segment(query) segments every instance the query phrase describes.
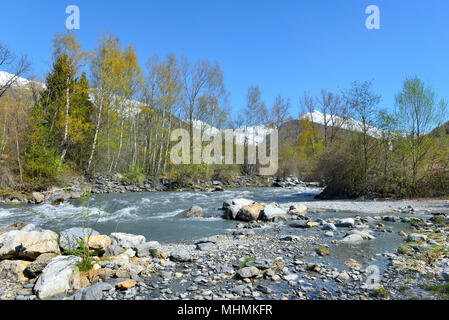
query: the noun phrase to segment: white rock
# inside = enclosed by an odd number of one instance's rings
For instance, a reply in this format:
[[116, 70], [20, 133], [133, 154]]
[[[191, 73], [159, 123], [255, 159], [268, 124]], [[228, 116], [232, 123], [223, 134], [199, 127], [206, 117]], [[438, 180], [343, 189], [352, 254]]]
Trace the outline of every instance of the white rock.
[[342, 243], [348, 243], [350, 244], [355, 243], [359, 243], [363, 241], [363, 239], [361, 235], [357, 234], [350, 234], [340, 241]]
[[146, 241], [145, 237], [141, 235], [136, 235], [124, 233], [112, 233], [110, 236], [114, 245], [118, 245], [124, 248], [129, 248], [136, 249], [142, 244]]
[[341, 219], [337, 222], [336, 226], [339, 227], [353, 227], [355, 223], [355, 222], [353, 218], [344, 218], [346, 219]]
[[81, 261], [81, 257], [71, 256], [59, 256], [52, 259], [48, 265], [44, 269], [42, 273], [34, 286], [33, 291], [39, 299], [45, 299], [60, 294], [64, 293], [71, 289], [71, 281], [73, 278], [79, 271], [76, 265]]
[[0, 258], [7, 259], [15, 257], [22, 257], [31, 259], [35, 259], [40, 255], [46, 253], [54, 253], [59, 254], [60, 252], [57, 238], [57, 234], [50, 230], [38, 231], [26, 231], [12, 230], [0, 236]]

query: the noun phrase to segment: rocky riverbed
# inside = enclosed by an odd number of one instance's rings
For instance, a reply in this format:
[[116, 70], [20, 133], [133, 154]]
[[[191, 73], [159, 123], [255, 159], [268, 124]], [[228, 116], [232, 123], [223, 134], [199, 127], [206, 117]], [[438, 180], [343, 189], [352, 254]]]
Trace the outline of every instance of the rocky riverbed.
[[[311, 203], [262, 204], [246, 199], [231, 199], [224, 202], [223, 208], [228, 217], [233, 220], [231, 206], [240, 205], [234, 218], [246, 221], [235, 221], [235, 228], [226, 234], [188, 241], [179, 241], [175, 243], [162, 243], [147, 240], [144, 236], [117, 232], [106, 235], [87, 229], [71, 228], [58, 235], [52, 231], [40, 229], [30, 224], [19, 223], [0, 230], [0, 299], [19, 300], [51, 299], [99, 300], [192, 299], [196, 300], [273, 299], [342, 299], [447, 299], [449, 274], [448, 204], [444, 201], [421, 202], [414, 206], [406, 202], [395, 202], [392, 209], [388, 203], [381, 204], [389, 210], [379, 211], [379, 202], [369, 201], [353, 203], [354, 210], [345, 209], [345, 213], [337, 212], [341, 202], [318, 201]], [[60, 253], [75, 248], [79, 245], [71, 240], [75, 236], [83, 240], [92, 252], [90, 270], [84, 271], [80, 257]], [[257, 219], [246, 218], [258, 210]]]

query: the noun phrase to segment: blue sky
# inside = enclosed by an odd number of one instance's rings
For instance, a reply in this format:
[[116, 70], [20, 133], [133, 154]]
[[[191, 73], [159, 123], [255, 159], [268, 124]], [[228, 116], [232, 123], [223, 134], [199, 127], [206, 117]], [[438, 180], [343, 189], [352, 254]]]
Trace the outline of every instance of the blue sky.
[[[92, 50], [103, 31], [110, 31], [118, 36], [123, 45], [133, 44], [138, 52], [141, 66], [154, 52], [162, 56], [168, 53], [182, 54], [192, 59], [203, 58], [219, 61], [224, 72], [226, 86], [230, 93], [234, 117], [245, 103], [247, 86], [259, 85], [265, 102], [271, 106], [277, 93], [292, 99], [292, 115], [297, 116], [299, 98], [305, 90], [317, 95], [321, 89], [338, 90], [348, 87], [353, 80], [374, 80], [374, 89], [382, 95], [381, 107], [393, 107], [395, 94], [400, 90], [403, 79], [408, 75], [417, 75], [433, 88], [439, 98], [449, 98], [449, 0], [308, 0], [284, 1], [242, 0], [138, 1], [70, 0], [10, 1], [0, 0], [1, 20], [0, 18], [1, 41], [15, 52], [28, 54], [32, 60], [34, 73], [42, 78], [48, 72], [51, 59], [51, 43], [54, 33], [64, 31], [66, 18], [65, 7], [72, 4], [77, 5], [81, 12], [81, 29], [75, 31], [85, 49]], [[365, 8], [372, 3], [380, 8], [381, 30], [369, 30], [365, 28]]]

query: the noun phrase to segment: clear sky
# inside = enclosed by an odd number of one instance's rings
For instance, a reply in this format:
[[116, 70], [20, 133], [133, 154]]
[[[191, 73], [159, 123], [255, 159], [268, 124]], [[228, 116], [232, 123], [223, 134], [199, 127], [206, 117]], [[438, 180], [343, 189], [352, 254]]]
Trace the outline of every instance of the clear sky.
[[[382, 95], [381, 107], [391, 107], [406, 75], [417, 75], [433, 88], [439, 98], [449, 98], [449, 0], [280, 0], [276, 1], [252, 0], [188, 0], [140, 1], [70, 0], [10, 1], [0, 0], [0, 40], [14, 52], [28, 54], [33, 61], [33, 73], [42, 78], [49, 69], [51, 54], [51, 43], [54, 33], [64, 31], [66, 17], [65, 8], [69, 5], [78, 5], [81, 13], [81, 30], [74, 30], [85, 49], [92, 50], [102, 31], [110, 31], [118, 36], [123, 45], [133, 44], [138, 52], [141, 66], [154, 52], [162, 56], [168, 53], [182, 54], [192, 59], [203, 58], [219, 61], [224, 72], [226, 86], [230, 93], [234, 116], [245, 103], [247, 86], [259, 85], [265, 102], [271, 106], [277, 93], [291, 98], [295, 117], [299, 108], [298, 100], [305, 90], [317, 95], [322, 88], [337, 90], [348, 87], [353, 80], [374, 80], [375, 90]], [[372, 4], [380, 8], [380, 30], [368, 30], [365, 26], [365, 8]]]

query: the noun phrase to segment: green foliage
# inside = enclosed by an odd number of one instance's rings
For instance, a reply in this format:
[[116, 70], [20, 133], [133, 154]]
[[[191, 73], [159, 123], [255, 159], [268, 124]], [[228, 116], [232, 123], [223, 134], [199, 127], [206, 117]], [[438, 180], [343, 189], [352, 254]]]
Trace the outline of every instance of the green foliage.
[[317, 247], [315, 250], [319, 255], [324, 256], [329, 256], [330, 254], [331, 253], [329, 248], [325, 246], [319, 246], [321, 247]]
[[126, 182], [136, 184], [143, 185], [146, 177], [145, 170], [137, 165], [130, 165], [125, 175], [125, 180]]
[[241, 268], [242, 268], [246, 267], [247, 263], [251, 261], [255, 261], [257, 259], [254, 257], [246, 257], [243, 262], [238, 266]]
[[34, 190], [44, 189], [53, 185], [59, 184], [64, 173], [64, 171], [58, 171], [58, 168], [60, 159], [53, 147], [48, 147], [38, 144], [32, 144], [25, 156], [25, 160], [23, 169], [24, 171], [24, 181], [30, 184], [31, 188]]
[[[81, 272], [83, 272], [88, 271], [92, 269], [93, 265], [91, 258], [91, 254], [89, 249], [84, 239], [79, 238], [74, 236], [73, 239], [76, 243], [77, 244], [77, 248], [72, 250], [67, 250], [62, 253], [65, 255], [72, 255], [76, 256], [81, 257], [82, 260], [77, 264], [77, 266]], [[91, 236], [89, 235], [88, 239]]]

